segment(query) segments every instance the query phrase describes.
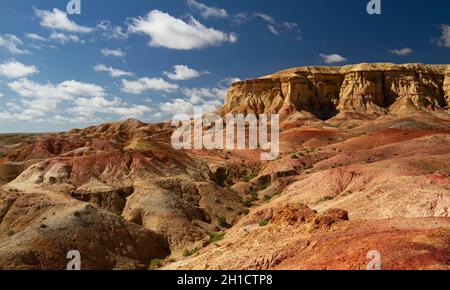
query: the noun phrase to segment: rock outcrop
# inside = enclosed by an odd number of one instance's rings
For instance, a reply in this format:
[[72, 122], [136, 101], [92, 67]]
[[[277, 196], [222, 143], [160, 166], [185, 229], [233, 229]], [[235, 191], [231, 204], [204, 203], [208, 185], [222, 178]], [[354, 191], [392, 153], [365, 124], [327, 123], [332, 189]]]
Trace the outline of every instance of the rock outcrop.
[[64, 270], [69, 260], [66, 258], [68, 250], [76, 250], [81, 253], [81, 269], [146, 269], [151, 260], [155, 258], [163, 258], [170, 253], [169, 246], [166, 240], [162, 235], [143, 228], [116, 215], [107, 212], [87, 203], [83, 203], [62, 194], [39, 192], [23, 194], [14, 192], [5, 192], [0, 190], [0, 269], [33, 269]]
[[[401, 219], [370, 221], [349, 219], [345, 211], [332, 209], [320, 214], [301, 204], [281, 204], [271, 209], [271, 212], [256, 212], [243, 219], [242, 224], [228, 232], [224, 240], [208, 247], [183, 261], [179, 261], [165, 267], [165, 269], [176, 270], [186, 269], [193, 270], [238, 270], [242, 269], [253, 270], [290, 270], [307, 269], [322, 270], [339, 269], [366, 270], [368, 265], [367, 253], [375, 249], [383, 254], [382, 269], [390, 270], [407, 269], [449, 269], [448, 260], [450, 254], [448, 250], [449, 236], [449, 223], [442, 219]], [[265, 226], [258, 223], [263, 219], [267, 222]]]
[[389, 113], [398, 114], [409, 113], [414, 110], [423, 109], [433, 110], [447, 108], [450, 103], [450, 71], [446, 65], [432, 65], [412, 64], [398, 65], [386, 63], [377, 64], [363, 64], [338, 67], [306, 67], [290, 69], [257, 79], [238, 82], [231, 87], [224, 106], [219, 110], [219, 114], [234, 113], [279, 113], [283, 119], [297, 112], [308, 113], [319, 119], [329, 119], [341, 112], [353, 112], [377, 116]]
[[447, 68], [443, 85], [444, 95], [445, 100], [447, 105], [447, 109], [450, 109], [450, 68]]

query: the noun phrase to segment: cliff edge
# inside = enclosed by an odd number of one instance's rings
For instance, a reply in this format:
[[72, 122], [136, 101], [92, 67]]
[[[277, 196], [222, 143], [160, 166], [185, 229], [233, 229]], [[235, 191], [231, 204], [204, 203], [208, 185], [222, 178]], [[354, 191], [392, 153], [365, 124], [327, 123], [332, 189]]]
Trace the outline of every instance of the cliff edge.
[[256, 79], [238, 82], [233, 84], [228, 93], [224, 106], [217, 112], [221, 114], [234, 113], [254, 113], [258, 114], [267, 113], [279, 113], [283, 119], [297, 112], [324, 120], [332, 118], [340, 113], [351, 112], [373, 115], [396, 114], [407, 114], [417, 110], [429, 110], [450, 109], [450, 65], [430, 65], [420, 64], [364, 63], [360, 64], [337, 67], [302, 67], [289, 69]]

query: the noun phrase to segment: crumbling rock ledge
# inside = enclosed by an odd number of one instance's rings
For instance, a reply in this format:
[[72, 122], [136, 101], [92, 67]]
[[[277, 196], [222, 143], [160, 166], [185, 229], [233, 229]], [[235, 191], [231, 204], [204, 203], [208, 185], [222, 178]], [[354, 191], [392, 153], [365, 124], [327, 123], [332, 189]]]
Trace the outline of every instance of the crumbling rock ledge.
[[406, 64], [400, 65], [389, 63], [375, 63], [353, 65], [338, 67], [308, 67], [292, 68], [253, 80], [242, 81], [233, 84], [229, 91], [224, 106], [217, 112], [223, 115], [229, 113], [281, 114], [282, 120], [298, 112], [313, 118], [329, 119], [340, 113], [356, 112], [365, 114], [378, 116], [391, 113], [397, 115], [410, 113], [416, 110], [431, 110], [448, 109], [450, 105], [450, 65], [440, 65]]

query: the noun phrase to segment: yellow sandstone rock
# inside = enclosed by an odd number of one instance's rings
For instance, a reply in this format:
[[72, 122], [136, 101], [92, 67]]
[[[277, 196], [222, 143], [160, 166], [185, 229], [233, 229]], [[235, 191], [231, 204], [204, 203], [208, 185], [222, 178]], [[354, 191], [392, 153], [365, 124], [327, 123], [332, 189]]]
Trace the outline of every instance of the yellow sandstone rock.
[[340, 112], [355, 112], [373, 115], [408, 113], [417, 109], [434, 110], [448, 108], [450, 104], [450, 65], [444, 65], [404, 64], [400, 65], [389, 63], [378, 63], [368, 64], [361, 64], [338, 67], [306, 67], [294, 68], [275, 73], [258, 79], [238, 82], [231, 87], [225, 101], [225, 105], [217, 112], [221, 114], [232, 113], [279, 113], [283, 119], [297, 112], [310, 113], [321, 119], [328, 119], [336, 115]]

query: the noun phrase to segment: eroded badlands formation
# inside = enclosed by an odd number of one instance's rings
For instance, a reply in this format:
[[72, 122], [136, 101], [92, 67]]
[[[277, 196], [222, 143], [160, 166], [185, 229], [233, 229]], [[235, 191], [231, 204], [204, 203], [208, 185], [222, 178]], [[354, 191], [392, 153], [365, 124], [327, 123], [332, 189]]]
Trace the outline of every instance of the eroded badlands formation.
[[258, 79], [235, 83], [218, 113], [281, 113], [281, 155], [276, 161], [262, 162], [258, 150], [192, 150], [176, 151], [169, 145], [173, 129], [167, 124], [150, 125], [133, 120], [73, 130], [69, 132], [39, 135], [0, 135], [0, 269], [66, 269], [66, 253], [71, 250], [81, 251], [82, 269], [366, 269], [368, 251], [377, 250], [382, 254], [382, 269], [450, 269], [450, 69], [443, 65], [424, 65], [362, 64], [343, 67], [311, 67], [291, 69]]
[[286, 70], [254, 80], [244, 81], [233, 84], [224, 106], [219, 112], [260, 113], [279, 113], [286, 118], [296, 112], [310, 114], [325, 120], [335, 116], [339, 113], [354, 112], [377, 116], [383, 115], [387, 112], [398, 113], [425, 108], [432, 110], [438, 108], [444, 108], [450, 106], [450, 67], [445, 65], [421, 65], [417, 64], [397, 65], [386, 63], [379, 64], [364, 64], [339, 67], [305, 67]]

